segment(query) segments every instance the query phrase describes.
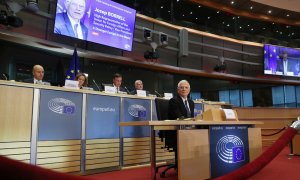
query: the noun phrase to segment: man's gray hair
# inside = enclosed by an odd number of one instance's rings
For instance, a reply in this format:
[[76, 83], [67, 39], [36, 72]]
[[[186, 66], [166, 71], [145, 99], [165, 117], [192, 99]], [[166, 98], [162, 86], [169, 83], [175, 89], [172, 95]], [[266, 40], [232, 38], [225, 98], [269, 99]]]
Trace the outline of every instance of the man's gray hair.
[[189, 85], [189, 89], [190, 87], [190, 85], [188, 81], [186, 80], [183, 80], [179, 81], [179, 82], [177, 86], [177, 88], [179, 88], [181, 84], [186, 83]]
[[143, 84], [144, 83], [140, 80], [136, 80], [134, 84], [135, 85], [140, 82], [141, 83]]

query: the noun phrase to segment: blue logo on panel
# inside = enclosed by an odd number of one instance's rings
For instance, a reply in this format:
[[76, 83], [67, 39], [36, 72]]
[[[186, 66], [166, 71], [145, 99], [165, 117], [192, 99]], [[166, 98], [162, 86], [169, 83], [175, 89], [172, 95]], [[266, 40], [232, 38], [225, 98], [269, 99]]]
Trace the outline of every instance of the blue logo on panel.
[[220, 160], [224, 161], [223, 162], [231, 164], [231, 163], [235, 163], [240, 162], [245, 160], [244, 151], [244, 146], [243, 142], [238, 136], [232, 135], [225, 135], [227, 136], [223, 136], [218, 142], [216, 148], [216, 152]]
[[242, 146], [237, 146], [232, 148], [233, 154], [233, 161], [234, 163], [244, 161], [245, 159], [244, 151], [244, 147]]
[[146, 112], [146, 108], [144, 106], [137, 104], [132, 104], [134, 105], [130, 105], [128, 108], [128, 112], [131, 116], [136, 117], [146, 117], [147, 113]]
[[48, 102], [48, 106], [50, 110], [58, 114], [68, 114], [66, 115], [74, 114], [75, 112], [75, 103], [74, 103], [70, 100], [63, 98], [53, 98]]

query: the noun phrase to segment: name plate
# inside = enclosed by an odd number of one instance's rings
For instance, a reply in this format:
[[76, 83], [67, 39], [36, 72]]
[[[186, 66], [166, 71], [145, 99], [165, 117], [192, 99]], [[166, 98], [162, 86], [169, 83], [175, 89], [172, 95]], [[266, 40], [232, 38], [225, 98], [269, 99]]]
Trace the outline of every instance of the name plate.
[[137, 92], [137, 96], [142, 97], [146, 97], [146, 91], [144, 90], [136, 90]]
[[79, 89], [78, 85], [78, 81], [70, 80], [65, 80], [65, 86], [63, 87], [70, 89]]
[[170, 99], [174, 96], [173, 95], [172, 93], [164, 93], [164, 99]]
[[116, 88], [112, 86], [105, 86], [104, 89], [105, 89], [105, 93], [115, 94], [116, 92]]
[[295, 74], [292, 72], [287, 72], [288, 77], [289, 76], [293, 76]]
[[236, 116], [233, 110], [231, 109], [223, 109], [223, 110], [225, 114], [226, 119], [236, 119]]

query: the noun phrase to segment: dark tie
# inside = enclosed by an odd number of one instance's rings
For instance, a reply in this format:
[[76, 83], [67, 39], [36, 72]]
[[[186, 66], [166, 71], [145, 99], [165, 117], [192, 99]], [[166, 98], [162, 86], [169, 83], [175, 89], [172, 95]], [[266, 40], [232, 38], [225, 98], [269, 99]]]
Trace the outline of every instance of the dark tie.
[[79, 37], [78, 36], [77, 30], [78, 24], [75, 24], [74, 27], [74, 31], [75, 37]]
[[187, 118], [190, 118], [191, 116], [191, 112], [188, 105], [188, 101], [186, 99], [185, 101], [185, 106], [187, 113]]

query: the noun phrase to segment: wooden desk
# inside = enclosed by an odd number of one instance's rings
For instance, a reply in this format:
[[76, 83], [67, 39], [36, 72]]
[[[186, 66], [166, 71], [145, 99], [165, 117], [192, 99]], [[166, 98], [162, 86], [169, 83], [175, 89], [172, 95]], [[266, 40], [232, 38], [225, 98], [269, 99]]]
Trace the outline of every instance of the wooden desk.
[[[249, 121], [141, 121], [137, 122], [120, 122], [119, 125], [122, 126], [149, 126], [151, 130], [150, 132], [151, 142], [151, 154], [150, 152], [151, 160], [151, 179], [156, 179], [156, 158], [155, 153], [156, 155], [155, 132], [157, 130], [179, 130], [178, 137], [178, 141], [185, 142], [184, 139], [191, 137], [195, 140], [197, 136], [201, 135], [206, 134], [206, 140], [204, 140], [204, 144], [197, 144], [202, 148], [208, 148], [208, 130], [206, 129], [198, 131], [198, 130], [181, 130], [184, 126], [189, 125], [201, 125], [205, 126], [224, 125], [248, 125], [252, 126], [258, 124], [262, 124], [261, 122]], [[190, 163], [185, 161], [180, 157], [181, 155], [186, 156], [190, 146], [196, 142], [194, 141], [190, 144], [186, 143], [182, 145], [186, 146], [183, 148], [178, 145], [178, 179], [209, 179], [210, 177], [209, 156], [206, 155], [207, 158], [203, 161], [203, 155], [199, 155], [200, 159], [195, 159]], [[248, 128], [249, 147], [249, 151], [250, 161], [254, 159], [260, 155], [262, 146], [261, 139], [260, 128]], [[194, 168], [188, 165], [195, 164], [199, 164], [199, 162], [206, 167], [200, 167], [194, 166]], [[201, 149], [200, 151], [205, 151], [207, 154], [207, 149], [205, 150]], [[185, 173], [187, 169], [190, 173]], [[202, 135], [202, 140], [205, 139]], [[191, 159], [191, 157], [188, 158]]]

